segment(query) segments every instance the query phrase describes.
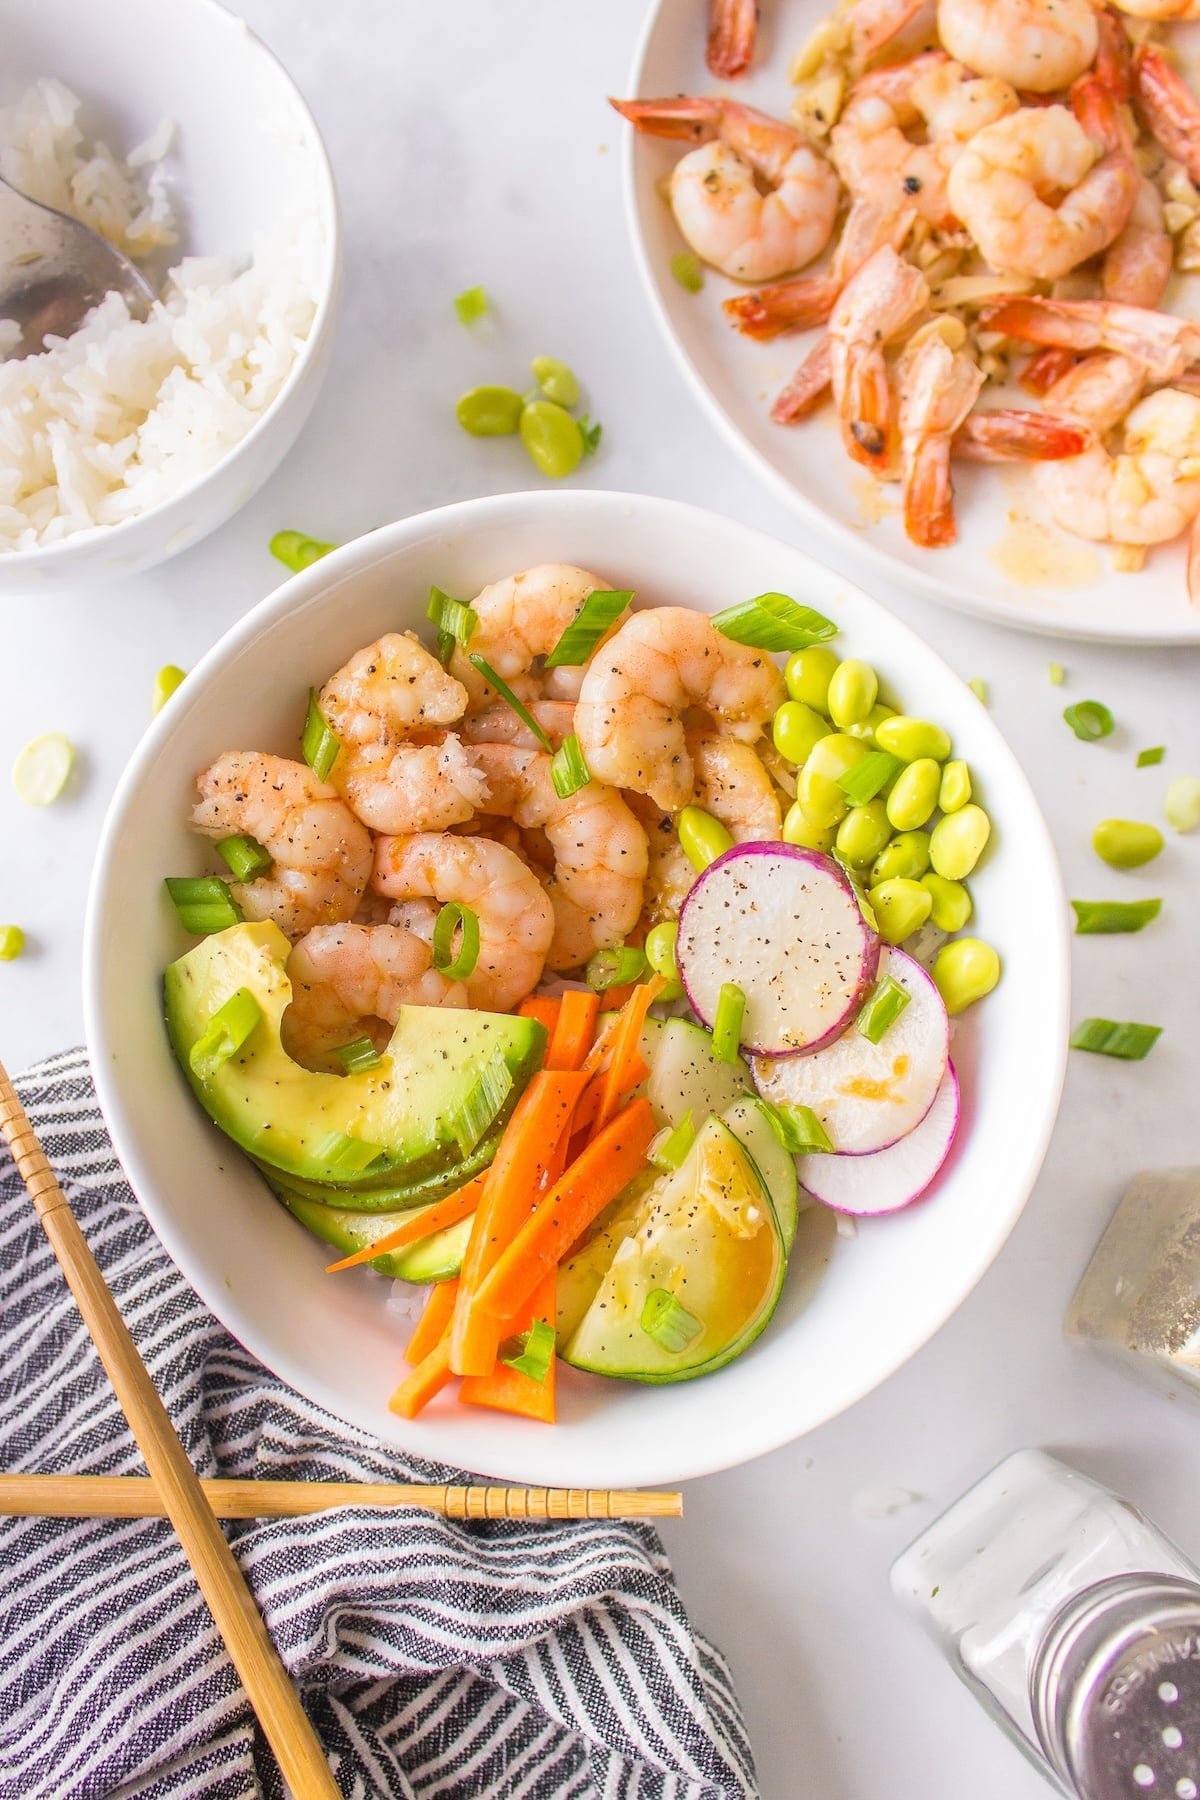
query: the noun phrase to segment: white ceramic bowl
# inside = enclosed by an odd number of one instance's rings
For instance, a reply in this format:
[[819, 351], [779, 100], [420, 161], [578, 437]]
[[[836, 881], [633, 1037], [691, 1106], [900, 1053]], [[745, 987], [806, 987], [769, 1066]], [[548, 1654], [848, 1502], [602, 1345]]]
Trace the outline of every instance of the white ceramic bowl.
[[43, 548], [0, 555], [0, 595], [77, 587], [140, 572], [189, 546], [232, 515], [269, 476], [295, 441], [313, 405], [329, 359], [341, 282], [340, 224], [332, 173], [315, 120], [285, 70], [246, 24], [212, 0], [36, 0], [0, 0], [0, 38], [5, 44], [0, 103], [8, 104], [42, 75], [59, 78], [84, 100], [83, 126], [121, 154], [148, 137], [165, 116], [178, 121], [177, 137], [168, 165], [183, 224], [180, 248], [172, 254], [248, 256], [254, 237], [307, 207], [320, 219], [325, 242], [316, 316], [305, 344], [279, 395], [243, 439], [208, 474], [170, 500], [116, 526], [96, 528]]
[[[566, 491], [508, 495], [460, 504], [394, 524], [351, 543], [286, 583], [235, 627], [192, 673], [139, 745], [112, 804], [95, 869], [84, 952], [87, 1035], [98, 1091], [119, 1154], [154, 1228], [189, 1280], [230, 1330], [286, 1381], [335, 1414], [389, 1442], [477, 1471], [537, 1482], [595, 1486], [680, 1479], [740, 1462], [786, 1442], [843, 1410], [900, 1366], [961, 1303], [1001, 1247], [1032, 1187], [1056, 1113], [1067, 1044], [1068, 940], [1063, 896], [1049, 835], [1024, 776], [981, 704], [931, 650], [879, 605], [794, 548], [683, 504], [611, 493]], [[295, 753], [308, 688], [382, 630], [422, 626], [429, 585], [471, 596], [487, 581], [542, 560], [568, 560], [593, 569], [646, 604], [680, 601], [712, 610], [768, 588], [793, 593], [838, 620], [845, 650], [872, 660], [906, 703], [950, 728], [995, 822], [993, 845], [973, 884], [979, 932], [1001, 950], [1005, 974], [995, 993], [958, 1023], [953, 1052], [963, 1084], [964, 1122], [958, 1145], [929, 1200], [835, 1241], [830, 1266], [806, 1305], [803, 1278], [795, 1269], [773, 1323], [747, 1354], [713, 1377], [674, 1386], [644, 1387], [562, 1372], [562, 1422], [553, 1429], [476, 1409], [439, 1406], [411, 1424], [387, 1412], [387, 1396], [401, 1375], [404, 1329], [386, 1309], [388, 1285], [368, 1272], [325, 1276], [327, 1253], [278, 1207], [251, 1167], [202, 1115], [170, 1054], [160, 1014], [161, 969], [188, 946], [162, 890], [162, 876], [209, 870], [212, 858], [186, 825], [196, 772], [231, 745]]]

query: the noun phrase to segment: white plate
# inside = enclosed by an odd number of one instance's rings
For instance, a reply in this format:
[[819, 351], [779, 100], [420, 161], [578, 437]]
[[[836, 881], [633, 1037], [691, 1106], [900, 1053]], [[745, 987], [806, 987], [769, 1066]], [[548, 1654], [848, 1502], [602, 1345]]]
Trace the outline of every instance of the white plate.
[[[817, 338], [816, 332], [757, 344], [736, 331], [720, 308], [723, 297], [748, 289], [709, 269], [701, 295], [687, 293], [670, 273], [670, 257], [685, 246], [657, 184], [680, 157], [680, 146], [636, 133], [623, 124], [627, 200], [637, 259], [666, 340], [712, 418], [747, 463], [792, 506], [815, 535], [802, 534], [806, 545], [831, 557], [849, 546], [887, 582], [969, 613], [1021, 629], [1132, 644], [1200, 643], [1200, 613], [1187, 603], [1182, 542], [1155, 550], [1140, 574], [1115, 574], [1109, 549], [1070, 537], [1047, 522], [1024, 469], [955, 465], [959, 542], [945, 551], [922, 550], [905, 537], [896, 485], [881, 487], [845, 456], [829, 406], [805, 424], [789, 427], [771, 424], [768, 406]], [[721, 91], [785, 118], [794, 92], [787, 80], [788, 63], [815, 23], [831, 9], [831, 0], [783, 0], [762, 9], [756, 56], [750, 73], [734, 83], [715, 84], [704, 63], [705, 10], [701, 0], [657, 0], [636, 57], [629, 93], [640, 97]], [[1038, 581], [1036, 558], [1049, 558], [1053, 577]]]
[[[735, 1464], [781, 1445], [843, 1410], [898, 1368], [962, 1302], [1004, 1242], [1034, 1182], [1057, 1110], [1069, 1030], [1067, 913], [1051, 842], [1026, 779], [982, 705], [932, 651], [881, 606], [797, 550], [724, 519], [673, 502], [602, 492], [558, 491], [487, 498], [419, 516], [360, 538], [287, 582], [220, 640], [152, 725], [129, 764], [105, 825], [89, 903], [84, 982], [88, 1042], [97, 1089], [119, 1155], [159, 1239], [212, 1310], [270, 1369], [335, 1415], [387, 1442], [470, 1469], [526, 1481], [594, 1487], [681, 1479]], [[777, 1316], [748, 1353], [715, 1376], [675, 1386], [644, 1387], [562, 1371], [561, 1423], [556, 1428], [440, 1402], [412, 1423], [387, 1412], [406, 1331], [385, 1308], [388, 1285], [367, 1271], [325, 1276], [328, 1253], [276, 1204], [251, 1166], [202, 1114], [172, 1057], [161, 1020], [161, 969], [189, 945], [162, 890], [162, 876], [210, 870], [211, 854], [187, 827], [195, 773], [231, 744], [295, 753], [308, 688], [385, 629], [422, 628], [430, 584], [471, 596], [487, 581], [545, 559], [574, 561], [637, 593], [641, 604], [684, 601], [709, 610], [768, 588], [797, 593], [838, 621], [847, 651], [872, 659], [909, 704], [948, 727], [995, 821], [993, 840], [974, 886], [979, 934], [997, 945], [1006, 969], [997, 991], [960, 1022], [953, 1051], [965, 1094], [960, 1138], [928, 1201], [835, 1241], [830, 1267], [806, 1305], [802, 1258], [796, 1258]]]

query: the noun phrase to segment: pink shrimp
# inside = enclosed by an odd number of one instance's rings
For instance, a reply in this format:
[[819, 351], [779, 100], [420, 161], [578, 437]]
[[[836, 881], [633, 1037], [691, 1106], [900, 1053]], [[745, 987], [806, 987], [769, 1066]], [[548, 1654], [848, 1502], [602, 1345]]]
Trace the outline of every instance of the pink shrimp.
[[847, 282], [876, 250], [886, 244], [899, 252], [917, 216], [914, 208], [903, 208], [896, 212], [885, 212], [868, 200], [856, 199], [849, 212], [828, 270], [824, 274], [801, 277], [723, 301], [723, 309], [743, 334], [764, 342], [784, 333], [804, 331], [825, 323]]
[[758, 10], [757, 0], [710, 0], [710, 10], [706, 57], [708, 69], [717, 79], [731, 79], [745, 72], [753, 57], [757, 30]]

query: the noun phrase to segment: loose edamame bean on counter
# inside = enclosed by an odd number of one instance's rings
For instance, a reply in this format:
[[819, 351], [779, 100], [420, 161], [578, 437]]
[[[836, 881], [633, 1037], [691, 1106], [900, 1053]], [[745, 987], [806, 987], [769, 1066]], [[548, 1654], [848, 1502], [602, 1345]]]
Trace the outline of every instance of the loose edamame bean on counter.
[[969, 920], [973, 911], [973, 903], [968, 889], [960, 882], [948, 880], [931, 871], [920, 877], [921, 884], [930, 893], [932, 901], [930, 920], [938, 929], [951, 933], [959, 932]]
[[877, 745], [907, 763], [928, 757], [942, 763], [950, 756], [952, 745], [949, 735], [940, 727], [928, 721], [901, 714], [897, 714], [881, 722], [875, 730]]
[[967, 937], [954, 939], [939, 950], [933, 962], [931, 973], [949, 1013], [954, 1016], [991, 991], [996, 986], [1000, 973], [1000, 960], [996, 951], [981, 940]]
[[930, 867], [930, 835], [922, 829], [900, 833], [881, 852], [872, 866], [871, 879], [875, 884], [895, 878], [919, 879]]
[[1115, 819], [1099, 822], [1093, 833], [1092, 843], [1097, 855], [1112, 867], [1124, 869], [1137, 868], [1149, 862], [1160, 853], [1164, 846], [1163, 834], [1154, 826], [1146, 823]]
[[878, 695], [878, 679], [873, 669], [866, 663], [856, 659], [848, 659], [839, 663], [830, 679], [827, 692], [827, 708], [833, 723], [842, 729], [866, 719], [875, 703]]
[[548, 400], [538, 400], [525, 405], [519, 416], [519, 429], [523, 444], [539, 472], [553, 479], [561, 479], [572, 474], [584, 455], [584, 439], [578, 423], [563, 407]]
[[930, 835], [930, 858], [934, 871], [947, 880], [960, 881], [973, 870], [990, 836], [990, 821], [987, 814], [976, 803], [969, 803], [958, 811], [941, 817]]
[[857, 870], [866, 871], [889, 842], [892, 834], [885, 803], [882, 799], [876, 798], [864, 804], [852, 808], [838, 826], [835, 843], [837, 851]]
[[930, 917], [933, 902], [930, 892], [918, 881], [902, 877], [887, 880], [868, 889], [868, 898], [876, 918], [879, 935], [888, 944], [899, 945]]
[[502, 386], [484, 385], [470, 390], [461, 397], [456, 406], [456, 416], [462, 428], [472, 435], [481, 436], [511, 435], [517, 432], [521, 422], [524, 403], [522, 396], [513, 390]]
[[802, 766], [818, 741], [829, 733], [827, 721], [813, 708], [803, 701], [788, 700], [778, 708], [772, 724], [772, 736], [775, 747], [783, 757], [797, 767]]
[[818, 824], [808, 816], [801, 801], [797, 800], [790, 807], [783, 820], [782, 835], [784, 841], [802, 847], [827, 853], [835, 847], [837, 827], [833, 824], [827, 825]]
[[797, 781], [797, 798], [802, 804], [807, 815], [818, 825], [837, 826], [851, 808], [849, 798], [838, 784], [838, 777], [845, 773], [869, 752], [862, 741], [842, 733], [831, 733], [817, 741], [800, 771]]
[[725, 826], [705, 810], [691, 805], [682, 808], [676, 819], [676, 829], [680, 844], [692, 865], [701, 872], [733, 845], [733, 839]]
[[942, 771], [938, 802], [941, 811], [946, 814], [956, 811], [969, 802], [972, 796], [972, 786], [968, 765], [962, 760], [953, 760], [946, 763]]
[[833, 652], [820, 645], [813, 645], [791, 654], [785, 668], [785, 682], [791, 699], [804, 703], [823, 713], [827, 711], [828, 691], [832, 676], [838, 666], [839, 659]]
[[923, 827], [936, 809], [942, 772], [939, 763], [930, 757], [921, 757], [909, 763], [898, 776], [887, 800], [887, 816], [897, 831], [911, 831]]
[[660, 995], [661, 1000], [666, 1001], [680, 998], [684, 991], [679, 976], [676, 957], [678, 926], [675, 921], [665, 920], [653, 925], [647, 933], [644, 946], [646, 957], [653, 971], [667, 981], [667, 986]]

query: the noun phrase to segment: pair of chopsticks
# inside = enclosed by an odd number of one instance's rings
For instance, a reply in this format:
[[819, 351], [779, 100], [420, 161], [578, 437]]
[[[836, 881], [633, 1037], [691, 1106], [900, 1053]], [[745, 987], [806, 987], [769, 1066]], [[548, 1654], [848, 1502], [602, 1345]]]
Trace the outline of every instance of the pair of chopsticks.
[[290, 1790], [301, 1800], [338, 1800], [338, 1792], [322, 1750], [218, 1523], [219, 1518], [296, 1516], [346, 1504], [394, 1507], [414, 1504], [456, 1518], [590, 1518], [679, 1516], [680, 1494], [624, 1491], [218, 1480], [201, 1482], [191, 1464], [7, 1074], [0, 1063], [0, 1127], [149, 1470], [149, 1478], [0, 1475], [0, 1512], [61, 1516], [168, 1517], [172, 1521], [196, 1579]]

